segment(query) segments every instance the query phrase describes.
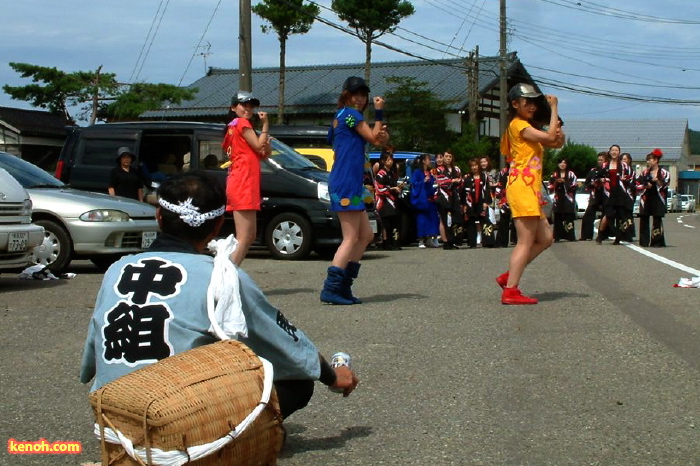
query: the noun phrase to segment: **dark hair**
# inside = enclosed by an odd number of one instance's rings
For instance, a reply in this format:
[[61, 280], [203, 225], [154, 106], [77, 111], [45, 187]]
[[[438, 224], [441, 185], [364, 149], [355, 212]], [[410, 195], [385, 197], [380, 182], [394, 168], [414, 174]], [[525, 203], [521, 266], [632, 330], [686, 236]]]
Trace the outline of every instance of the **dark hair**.
[[[337, 106], [338, 109], [342, 108], [348, 105], [350, 99], [354, 94], [363, 93], [368, 96], [369, 94], [365, 89], [361, 89], [355, 92], [351, 92], [348, 90], [343, 90], [339, 96]], [[369, 103], [369, 98], [365, 101], [365, 105], [358, 111], [364, 112], [367, 107]]]
[[[218, 209], [226, 204], [226, 195], [221, 183], [210, 175], [200, 171], [192, 171], [173, 176], [161, 183], [157, 191], [158, 197], [176, 205], [191, 198], [194, 206], [199, 208], [199, 213], [206, 213]], [[198, 227], [190, 226], [181, 219], [179, 214], [172, 212], [161, 206], [162, 232], [187, 240], [200, 241], [207, 238], [214, 230], [220, 217], [207, 220]]]
[[379, 162], [381, 167], [385, 167], [386, 162], [389, 158], [393, 160], [393, 155], [391, 152], [387, 151], [382, 151]]
[[602, 151], [597, 154], [597, 157], [603, 157], [604, 161], [606, 161], [606, 163], [609, 159], [609, 153], [606, 151]]
[[413, 160], [412, 167], [413, 170], [422, 169], [422, 165], [424, 160], [426, 157], [430, 160], [430, 154], [426, 153], [424, 153], [418, 156]]
[[655, 158], [658, 160], [659, 160], [663, 157], [663, 153], [661, 149], [656, 148], [646, 156], [646, 160], [648, 160], [651, 158]]
[[629, 158], [631, 164], [633, 161], [633, 159], [630, 153], [625, 152], [625, 153], [620, 154], [620, 159], [624, 158], [624, 156], [630, 157]]
[[[610, 156], [610, 152], [613, 147], [617, 147], [619, 152], [621, 152], [621, 149], [619, 145], [615, 144], [614, 144], [610, 146], [607, 153], [608, 153], [608, 156]], [[620, 154], [620, 158], [621, 156], [623, 154]]]
[[479, 173], [483, 172], [482, 171], [479, 161], [480, 160], [478, 157], [474, 157], [470, 159], [469, 158], [467, 165], [468, 166], [470, 171], [471, 171], [471, 165], [474, 164], [475, 164], [478, 169]]

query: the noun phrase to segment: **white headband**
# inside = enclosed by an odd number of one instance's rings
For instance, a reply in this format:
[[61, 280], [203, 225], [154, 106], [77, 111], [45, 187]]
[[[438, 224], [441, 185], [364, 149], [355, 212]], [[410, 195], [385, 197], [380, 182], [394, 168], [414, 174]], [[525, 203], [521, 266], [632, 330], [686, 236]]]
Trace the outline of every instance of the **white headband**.
[[219, 208], [206, 213], [199, 213], [199, 207], [192, 205], [192, 197], [183, 202], [178, 200], [178, 205], [173, 204], [161, 198], [158, 201], [160, 205], [167, 210], [180, 215], [180, 217], [187, 225], [194, 227], [198, 227], [208, 220], [216, 218], [224, 214], [225, 210], [225, 205]]

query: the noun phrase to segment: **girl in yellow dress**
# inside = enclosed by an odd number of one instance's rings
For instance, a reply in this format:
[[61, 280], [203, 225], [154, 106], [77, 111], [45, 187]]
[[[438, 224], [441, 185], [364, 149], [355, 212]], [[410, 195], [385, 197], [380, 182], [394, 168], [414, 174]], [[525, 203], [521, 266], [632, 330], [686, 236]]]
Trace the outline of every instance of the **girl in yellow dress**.
[[[506, 193], [517, 233], [517, 243], [512, 252], [508, 271], [498, 277], [496, 281], [503, 289], [502, 304], [537, 304], [537, 299], [523, 295], [518, 287], [519, 281], [526, 266], [553, 243], [552, 230], [542, 210], [542, 183], [543, 147], [561, 147], [565, 139], [558, 114], [558, 99], [552, 95], [544, 96], [531, 85], [521, 83], [514, 86], [509, 92], [509, 124], [503, 139], [501, 150], [510, 162]], [[546, 104], [551, 112], [542, 130], [535, 120], [535, 111], [547, 111]]]

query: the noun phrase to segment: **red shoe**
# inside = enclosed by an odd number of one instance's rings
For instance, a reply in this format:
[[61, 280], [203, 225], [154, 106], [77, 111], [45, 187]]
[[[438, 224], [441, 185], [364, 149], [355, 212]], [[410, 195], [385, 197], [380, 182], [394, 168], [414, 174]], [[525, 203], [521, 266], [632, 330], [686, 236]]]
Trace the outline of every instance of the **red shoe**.
[[496, 279], [497, 284], [503, 289], [506, 288], [509, 276], [509, 271], [506, 271], [506, 272], [498, 276]]
[[523, 295], [520, 290], [516, 287], [510, 287], [512, 288], [504, 287], [501, 300], [503, 305], [530, 305], [537, 304], [538, 300], [534, 298]]

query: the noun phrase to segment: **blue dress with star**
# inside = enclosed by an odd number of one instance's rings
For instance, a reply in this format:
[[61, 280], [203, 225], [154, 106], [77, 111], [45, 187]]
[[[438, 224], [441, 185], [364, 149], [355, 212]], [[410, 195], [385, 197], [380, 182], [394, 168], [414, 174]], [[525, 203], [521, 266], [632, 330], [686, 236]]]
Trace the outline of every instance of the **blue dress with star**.
[[331, 211], [361, 211], [366, 210], [366, 203], [373, 203], [373, 197], [363, 185], [364, 172], [370, 168], [369, 159], [365, 151], [365, 140], [357, 131], [357, 127], [364, 119], [362, 113], [352, 107], [344, 107], [336, 113], [337, 126], [332, 129], [332, 141], [334, 153], [334, 161], [329, 178], [329, 190], [331, 202]]

